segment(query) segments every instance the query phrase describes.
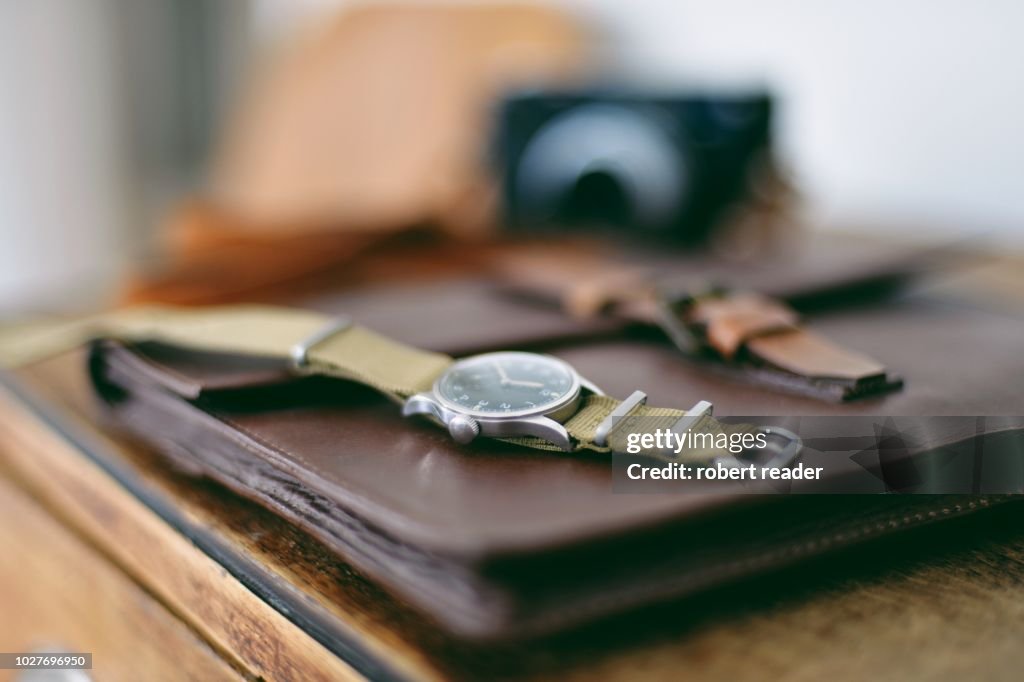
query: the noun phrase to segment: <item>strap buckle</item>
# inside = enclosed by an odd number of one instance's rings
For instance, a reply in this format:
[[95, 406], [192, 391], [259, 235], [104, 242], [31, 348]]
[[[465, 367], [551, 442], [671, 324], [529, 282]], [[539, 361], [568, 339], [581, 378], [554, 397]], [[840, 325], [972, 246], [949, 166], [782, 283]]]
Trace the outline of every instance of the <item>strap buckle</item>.
[[304, 339], [293, 345], [289, 350], [289, 367], [293, 372], [300, 373], [309, 365], [308, 354], [311, 349], [352, 326], [352, 319], [347, 316], [339, 316], [328, 323]]
[[[757, 449], [763, 454], [759, 465], [770, 468], [788, 468], [796, 461], [802, 449], [802, 439], [791, 431], [777, 426], [761, 426], [760, 430], [766, 435], [766, 447]], [[644, 392], [637, 390], [619, 404], [598, 426], [593, 437], [593, 443], [602, 447], [607, 446], [609, 436], [619, 420], [626, 419], [642, 406], [646, 404], [647, 396]], [[671, 434], [681, 434], [691, 429], [699, 419], [712, 414], [713, 406], [709, 401], [699, 401], [674, 423], [670, 430]], [[709, 461], [709, 465], [719, 465], [729, 468], [740, 468], [753, 463], [740, 458], [741, 455], [725, 454], [714, 457]]]
[[695, 354], [701, 350], [702, 345], [693, 332], [684, 321], [686, 311], [699, 299], [724, 296], [728, 291], [724, 287], [713, 285], [704, 285], [697, 290], [692, 292], [678, 289], [669, 290], [663, 287], [658, 289], [656, 293], [656, 299], [658, 311], [658, 325], [668, 336], [671, 341], [678, 349], [687, 354]]
[[[640, 407], [646, 404], [647, 396], [644, 392], [637, 390], [619, 404], [597, 427], [593, 440], [594, 444], [603, 447], [608, 444], [608, 437], [618, 421], [627, 418]], [[673, 433], [686, 431], [699, 419], [712, 413], [713, 405], [708, 401], [700, 401], [692, 407], [675, 423], [671, 429]]]

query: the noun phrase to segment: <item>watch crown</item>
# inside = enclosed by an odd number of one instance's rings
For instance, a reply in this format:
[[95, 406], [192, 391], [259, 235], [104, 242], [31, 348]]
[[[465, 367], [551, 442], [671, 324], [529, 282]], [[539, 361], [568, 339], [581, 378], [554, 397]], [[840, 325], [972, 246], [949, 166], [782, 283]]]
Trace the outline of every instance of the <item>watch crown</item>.
[[452, 417], [448, 424], [448, 429], [450, 434], [455, 441], [461, 444], [466, 444], [472, 441], [480, 432], [480, 427], [476, 420], [470, 417], [463, 415], [457, 415]]

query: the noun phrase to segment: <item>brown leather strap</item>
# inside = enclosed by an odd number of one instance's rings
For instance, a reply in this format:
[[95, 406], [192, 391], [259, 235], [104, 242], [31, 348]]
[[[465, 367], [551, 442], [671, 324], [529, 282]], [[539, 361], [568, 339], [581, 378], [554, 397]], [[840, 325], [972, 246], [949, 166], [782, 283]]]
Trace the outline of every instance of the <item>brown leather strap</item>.
[[696, 299], [682, 313], [684, 321], [712, 348], [727, 361], [733, 361], [744, 351], [756, 360], [802, 376], [821, 380], [840, 379], [856, 381], [883, 375], [886, 370], [880, 363], [862, 354], [842, 347], [822, 336], [799, 327], [798, 314], [782, 302], [753, 293], [739, 292], [713, 295]]
[[758, 383], [829, 400], [846, 400], [891, 391], [902, 387], [902, 380], [889, 376], [881, 363], [802, 327], [797, 313], [782, 301], [758, 293], [717, 291], [697, 296], [672, 297], [659, 292], [654, 274], [641, 268], [627, 268], [596, 258], [553, 258], [545, 262], [533, 257], [525, 263], [520, 259], [501, 271], [513, 291], [560, 305], [568, 313], [577, 317], [609, 315], [661, 327], [685, 354]]
[[804, 329], [794, 329], [789, 331], [761, 336], [748, 340], [745, 346], [752, 355], [768, 363], [799, 375], [821, 379], [847, 379], [857, 381], [884, 376], [886, 368], [870, 357], [838, 345], [824, 337]]
[[747, 342], [763, 335], [796, 330], [798, 319], [796, 313], [783, 303], [754, 293], [743, 292], [725, 296], [711, 296], [695, 300], [688, 312], [689, 322], [702, 327], [708, 344], [727, 360], [731, 360]]
[[881, 363], [861, 353], [844, 347], [801, 326], [797, 314], [783, 302], [756, 293], [720, 291], [696, 297], [685, 297], [675, 301], [663, 298], [661, 302], [661, 325], [680, 348], [693, 353], [719, 359], [724, 367], [735, 369], [749, 379], [795, 392], [826, 399], [843, 401], [897, 390], [902, 387], [902, 379], [888, 375]]

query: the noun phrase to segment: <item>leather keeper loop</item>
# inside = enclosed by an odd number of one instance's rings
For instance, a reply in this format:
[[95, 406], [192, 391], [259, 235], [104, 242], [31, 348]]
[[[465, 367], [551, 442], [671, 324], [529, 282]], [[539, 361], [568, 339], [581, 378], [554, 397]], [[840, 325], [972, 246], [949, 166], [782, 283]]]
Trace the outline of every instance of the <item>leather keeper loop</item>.
[[706, 343], [726, 359], [731, 361], [748, 340], [764, 335], [797, 328], [798, 316], [792, 309], [777, 301], [752, 293], [739, 293], [695, 299], [690, 309], [688, 317], [691, 324], [703, 326]]

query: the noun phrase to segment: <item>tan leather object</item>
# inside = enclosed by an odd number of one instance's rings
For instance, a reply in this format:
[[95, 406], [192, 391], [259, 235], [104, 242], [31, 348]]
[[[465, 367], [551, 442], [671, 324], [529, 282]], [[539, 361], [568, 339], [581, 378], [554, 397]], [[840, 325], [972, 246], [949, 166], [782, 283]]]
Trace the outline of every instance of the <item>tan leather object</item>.
[[767, 266], [758, 276], [754, 268], [731, 266], [731, 273], [709, 259], [693, 255], [647, 260], [632, 265], [628, 258], [599, 252], [554, 250], [549, 254], [522, 252], [499, 258], [496, 269], [509, 291], [558, 305], [570, 316], [583, 319], [606, 315], [662, 328], [688, 357], [710, 368], [742, 375], [753, 382], [830, 401], [846, 401], [901, 389], [903, 379], [889, 374], [883, 364], [845, 345], [845, 340], [832, 340], [804, 328], [796, 311], [783, 301], [760, 292], [714, 289], [712, 282], [722, 283], [722, 273], [729, 272], [729, 279], [739, 283], [750, 282], [799, 300], [816, 290], [840, 302], [843, 287], [888, 285], [920, 268], [914, 255], [903, 254], [901, 262], [881, 260], [877, 252], [860, 264], [834, 243], [831, 248], [817, 251], [810, 260], [791, 255], [787, 261]]
[[738, 351], [752, 340], [767, 334], [777, 334], [795, 329], [798, 321], [795, 311], [780, 302], [755, 293], [743, 292], [727, 297], [711, 297], [695, 302], [689, 317], [693, 322], [704, 326], [708, 343], [726, 359], [733, 359]]
[[186, 200], [163, 225], [167, 261], [129, 280], [123, 303], [153, 302], [199, 304], [278, 298], [299, 282], [307, 285], [325, 270], [348, 267], [370, 247], [383, 248], [380, 238], [423, 226], [458, 235], [485, 233], [493, 220], [496, 191], [485, 166], [488, 120], [494, 101], [505, 89], [571, 80], [582, 69], [586, 39], [582, 29], [565, 14], [542, 6], [510, 4], [439, 5], [396, 3], [348, 8], [289, 43], [259, 69], [226, 125], [206, 195]]
[[466, 212], [465, 202], [479, 201], [489, 114], [494, 101], [505, 89], [570, 80], [581, 68], [586, 39], [579, 25], [562, 12], [532, 4], [465, 4], [387, 3], [349, 7], [283, 50], [252, 85], [229, 122], [214, 170], [213, 197], [255, 230], [293, 230], [305, 225], [333, 226], [342, 229], [386, 230], [427, 221], [445, 222]]
[[394, 281], [427, 280], [456, 273], [471, 274], [483, 270], [498, 246], [485, 241], [463, 240], [425, 228], [378, 234], [354, 234], [325, 229], [276, 234], [253, 233], [234, 216], [209, 203], [193, 201], [184, 204], [174, 213], [175, 229], [168, 232], [168, 251], [178, 255], [159, 268], [132, 276], [125, 284], [119, 305], [155, 303], [179, 305], [203, 305], [246, 302], [290, 302], [300, 297], [383, 280]]
[[213, 204], [195, 200], [181, 204], [171, 215], [165, 232], [168, 261], [131, 277], [126, 281], [120, 304], [127, 305], [156, 302], [183, 305], [211, 304], [263, 298], [272, 300], [276, 293], [293, 292], [319, 273], [336, 268], [356, 258], [382, 239], [377, 235], [340, 233], [335, 231], [297, 231], [293, 233], [268, 234], [252, 233], [245, 224]]
[[744, 344], [751, 354], [764, 361], [799, 376], [836, 378], [854, 381], [885, 376], [885, 368], [881, 363], [861, 353], [842, 347], [820, 335], [804, 329], [797, 328], [748, 339]]
[[686, 317], [689, 324], [699, 325], [703, 330], [705, 341], [727, 361], [733, 361], [742, 349], [756, 359], [800, 376], [815, 378], [836, 378], [857, 381], [885, 375], [885, 366], [862, 354], [838, 345], [822, 336], [801, 328], [797, 313], [780, 301], [751, 292], [738, 292], [733, 294], [715, 296], [695, 301]]

